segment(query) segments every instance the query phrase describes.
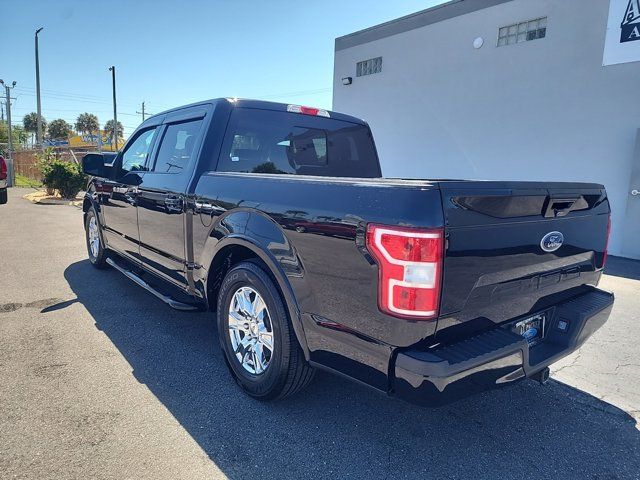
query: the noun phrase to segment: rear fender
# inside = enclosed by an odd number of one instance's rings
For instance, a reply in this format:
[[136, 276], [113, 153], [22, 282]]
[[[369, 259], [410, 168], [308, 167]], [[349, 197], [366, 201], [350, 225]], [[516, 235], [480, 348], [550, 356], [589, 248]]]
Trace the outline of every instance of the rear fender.
[[204, 292], [208, 292], [209, 267], [217, 260], [217, 255], [225, 255], [225, 248], [232, 246], [240, 246], [249, 250], [265, 264], [283, 296], [286, 301], [286, 306], [297, 338], [307, 360], [310, 357], [302, 324], [300, 308], [289, 278], [294, 278], [298, 281], [304, 281], [303, 269], [302, 264], [293, 246], [279, 225], [266, 215], [259, 211], [248, 209], [238, 209], [220, 217], [209, 233], [199, 263], [207, 268], [196, 281], [204, 286]]

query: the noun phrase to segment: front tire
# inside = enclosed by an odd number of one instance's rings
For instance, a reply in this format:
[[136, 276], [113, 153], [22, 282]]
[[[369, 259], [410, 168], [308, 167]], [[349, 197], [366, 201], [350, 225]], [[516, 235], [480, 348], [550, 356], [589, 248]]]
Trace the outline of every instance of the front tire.
[[85, 219], [85, 227], [86, 243], [89, 259], [91, 263], [95, 268], [102, 269], [106, 268], [108, 264], [106, 263], [107, 253], [104, 245], [102, 233], [96, 212], [92, 206], [87, 213]]
[[283, 299], [274, 282], [263, 268], [254, 262], [243, 262], [231, 269], [224, 278], [218, 295], [217, 312], [217, 320], [220, 343], [229, 369], [235, 380], [244, 392], [260, 400], [272, 400], [284, 398], [297, 392], [306, 386], [313, 378], [314, 370], [308, 364], [299, 345], [288, 316]]

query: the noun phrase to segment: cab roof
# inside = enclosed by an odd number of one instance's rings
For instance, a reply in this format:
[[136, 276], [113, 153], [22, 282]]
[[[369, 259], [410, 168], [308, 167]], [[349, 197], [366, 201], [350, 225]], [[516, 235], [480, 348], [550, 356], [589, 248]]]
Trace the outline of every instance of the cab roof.
[[[255, 109], [279, 111], [287, 112], [290, 106], [298, 107], [302, 107], [301, 105], [266, 101], [262, 100], [231, 98], [216, 98], [181, 106], [161, 112], [149, 117], [145, 122], [183, 109], [200, 106], [209, 105], [214, 105], [222, 102], [226, 102], [234, 108], [251, 108]], [[356, 117], [324, 109], [318, 109], [327, 112], [330, 118], [349, 122], [362, 125], [366, 125], [365, 121]], [[314, 108], [312, 107], [304, 107], [307, 108]]]

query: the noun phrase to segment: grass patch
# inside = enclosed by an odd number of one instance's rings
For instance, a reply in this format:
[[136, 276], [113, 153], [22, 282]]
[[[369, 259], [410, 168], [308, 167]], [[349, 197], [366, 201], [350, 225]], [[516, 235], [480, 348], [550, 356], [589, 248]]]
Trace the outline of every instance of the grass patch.
[[25, 176], [20, 174], [15, 174], [15, 187], [23, 187], [38, 188], [42, 187], [42, 183], [36, 180], [31, 179]]

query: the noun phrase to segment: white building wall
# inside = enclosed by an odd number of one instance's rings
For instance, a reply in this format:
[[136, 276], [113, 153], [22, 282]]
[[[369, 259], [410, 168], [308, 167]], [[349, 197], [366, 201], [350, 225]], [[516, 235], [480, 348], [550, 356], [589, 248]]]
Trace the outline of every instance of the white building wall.
[[[602, 67], [602, 58], [609, 2], [602, 0], [515, 0], [368, 43], [335, 52], [333, 109], [364, 118], [371, 126], [378, 147], [384, 175], [390, 177], [602, 182], [607, 188], [613, 212], [613, 223], [610, 254], [622, 255], [622, 236], [636, 134], [640, 124], [640, 62]], [[547, 38], [496, 48], [498, 27], [544, 16], [548, 17]], [[355, 77], [356, 62], [383, 56], [382, 73]], [[473, 49], [475, 37], [484, 37], [483, 48]], [[341, 77], [353, 76], [353, 85], [342, 86]]]

